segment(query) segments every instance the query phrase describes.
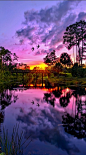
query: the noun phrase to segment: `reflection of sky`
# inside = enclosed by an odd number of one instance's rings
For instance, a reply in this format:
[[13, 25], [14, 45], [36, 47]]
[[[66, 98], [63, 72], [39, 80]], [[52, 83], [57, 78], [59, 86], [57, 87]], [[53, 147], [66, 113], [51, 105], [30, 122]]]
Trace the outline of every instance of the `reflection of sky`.
[[[81, 142], [84, 149], [85, 144], [84, 140], [78, 140], [72, 136], [64, 132], [63, 126], [58, 124], [62, 124], [62, 116], [65, 110], [66, 111], [70, 113], [71, 113], [72, 109], [72, 104], [73, 98], [70, 99], [70, 103], [69, 104], [66, 108], [62, 108], [59, 103], [59, 99], [55, 100], [55, 107], [54, 107], [48, 103], [48, 104], [43, 100], [44, 94], [45, 92], [46, 94], [46, 90], [36, 89], [29, 89], [27, 90], [20, 91], [18, 90], [13, 90], [14, 95], [18, 95], [18, 100], [10, 105], [5, 109], [5, 119], [4, 123], [9, 130], [10, 132], [12, 129], [12, 128], [16, 123], [20, 122], [20, 127], [24, 132], [24, 137], [26, 138], [30, 135], [31, 135], [32, 141], [28, 150], [34, 155], [36, 154], [37, 155], [44, 153], [51, 155], [57, 155], [57, 151], [58, 153], [58, 155], [71, 155], [76, 154], [81, 155], [86, 154], [86, 149], [82, 150], [82, 148], [78, 147], [80, 144]], [[37, 104], [38, 102], [40, 106], [38, 108]], [[33, 106], [32, 104], [32, 99], [34, 102]], [[81, 154], [80, 152], [81, 150]]]

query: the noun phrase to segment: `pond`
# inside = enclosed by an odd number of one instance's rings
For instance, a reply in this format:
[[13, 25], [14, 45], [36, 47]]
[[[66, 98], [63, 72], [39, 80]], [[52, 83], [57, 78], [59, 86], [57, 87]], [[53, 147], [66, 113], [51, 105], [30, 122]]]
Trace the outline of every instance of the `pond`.
[[[42, 88], [31, 88], [27, 89], [22, 87], [17, 87], [19, 88], [14, 88], [11, 90], [8, 89], [1, 93], [0, 96], [0, 113], [2, 117], [0, 122], [1, 124], [0, 129], [2, 134], [3, 125], [7, 130], [8, 128], [8, 135], [10, 140], [12, 133], [14, 125], [19, 124], [19, 135], [23, 130], [23, 136], [22, 143], [25, 142], [23, 146], [24, 150], [24, 155], [78, 155], [85, 155], [86, 153], [86, 88], [81, 89], [79, 88], [74, 89], [64, 88], [66, 89], [56, 88], [58, 87], [50, 89]], [[26, 142], [24, 140], [28, 139]]]

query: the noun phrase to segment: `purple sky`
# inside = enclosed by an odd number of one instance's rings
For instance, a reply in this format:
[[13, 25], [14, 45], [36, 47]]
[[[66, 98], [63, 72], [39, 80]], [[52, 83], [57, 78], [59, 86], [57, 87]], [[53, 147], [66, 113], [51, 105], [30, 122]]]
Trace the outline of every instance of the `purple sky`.
[[[74, 0], [70, 1], [63, 0], [65, 1], [15, 1], [11, 0], [13, 1], [0, 1], [0, 46], [2, 46], [9, 49], [11, 52], [15, 52], [19, 57], [18, 62], [22, 62], [31, 65], [41, 64], [43, 62], [43, 58], [45, 57], [47, 53], [53, 51], [55, 48], [56, 52], [56, 55], [59, 56], [62, 52], [66, 52], [70, 54], [71, 56], [73, 55], [73, 51], [72, 49], [68, 51], [64, 46], [63, 43], [63, 35], [65, 31], [67, 26], [76, 22], [76, 21], [85, 20], [86, 18], [86, 1], [76, 1]], [[41, 45], [39, 49], [37, 49], [37, 44]], [[35, 49], [33, 52], [31, 49], [33, 46]]]

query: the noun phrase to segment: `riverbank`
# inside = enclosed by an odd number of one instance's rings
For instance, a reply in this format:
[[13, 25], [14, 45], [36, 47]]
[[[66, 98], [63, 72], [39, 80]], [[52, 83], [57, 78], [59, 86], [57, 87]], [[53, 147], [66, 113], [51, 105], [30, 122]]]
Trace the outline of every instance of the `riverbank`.
[[[9, 88], [18, 87], [20, 85], [27, 87], [34, 86], [32, 87], [36, 86], [35, 87], [39, 86], [37, 87], [42, 87], [42, 81], [40, 73], [39, 75], [36, 80], [35, 75], [34, 73], [34, 76], [29, 75], [31, 74], [27, 75], [27, 73], [24, 77], [25, 80], [23, 82], [22, 75], [20, 72], [17, 76], [14, 72], [14, 74], [11, 74], [11, 72], [7, 71], [2, 72], [4, 71], [0, 72], [0, 91], [4, 91], [2, 90]], [[84, 76], [83, 78], [79, 77], [74, 77], [71, 75], [64, 75], [66, 76], [62, 75], [64, 76], [60, 75], [54, 76], [53, 72], [50, 76], [45, 76], [44, 74], [43, 79], [43, 87], [49, 88], [56, 87], [70, 87], [68, 88], [82, 87], [86, 88], [86, 79]]]
[[63, 76], [60, 77], [56, 78], [58, 77], [50, 78], [49, 77], [49, 81], [51, 85], [51, 86], [56, 87], [54, 86], [58, 86], [71, 87], [69, 88], [74, 87], [86, 87], [86, 78], [82, 78], [72, 77], [61, 77]]

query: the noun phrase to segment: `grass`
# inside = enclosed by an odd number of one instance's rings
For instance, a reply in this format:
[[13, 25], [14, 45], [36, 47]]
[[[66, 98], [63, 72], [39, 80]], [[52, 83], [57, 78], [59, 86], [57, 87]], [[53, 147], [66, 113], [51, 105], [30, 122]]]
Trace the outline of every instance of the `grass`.
[[[6, 131], [4, 127], [3, 128], [3, 132], [1, 137], [0, 135], [0, 139], [1, 151], [0, 155], [23, 155], [23, 147], [24, 143], [28, 140], [30, 136], [25, 140], [26, 141], [22, 143], [23, 135], [23, 130], [20, 134], [20, 137], [18, 131], [19, 127], [19, 123], [18, 125], [16, 124], [17, 125], [13, 127], [13, 132], [12, 133], [11, 140], [9, 140], [8, 135], [8, 128]], [[27, 147], [32, 140], [28, 143], [28, 144], [24, 149]]]
[[52, 86], [55, 84], [53, 83], [59, 83], [59, 85], [65, 84], [66, 87], [69, 87], [74, 85], [75, 86], [79, 86], [77, 85], [84, 87], [85, 86], [86, 88], [86, 78], [74, 77], [69, 76], [65, 77], [61, 76], [57, 77], [58, 76], [54, 77], [49, 77], [49, 79], [48, 79]]

